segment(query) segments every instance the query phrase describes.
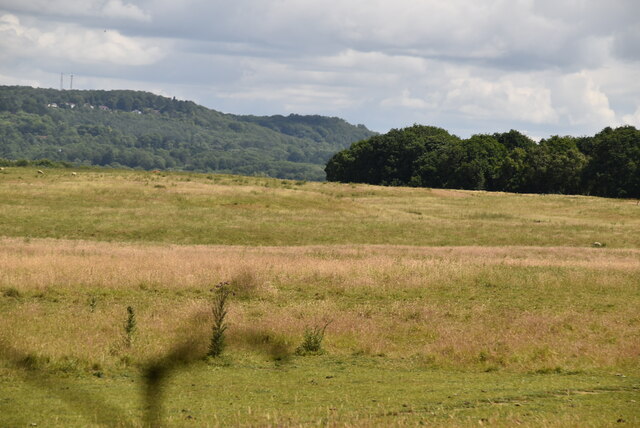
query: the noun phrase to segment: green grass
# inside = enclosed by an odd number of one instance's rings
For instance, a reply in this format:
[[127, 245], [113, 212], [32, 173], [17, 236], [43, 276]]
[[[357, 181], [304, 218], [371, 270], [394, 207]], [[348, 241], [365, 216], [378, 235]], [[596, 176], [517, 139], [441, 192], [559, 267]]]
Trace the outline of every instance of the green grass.
[[138, 242], [158, 242], [190, 244], [257, 245], [375, 244], [427, 245], [432, 246], [463, 245], [589, 246], [596, 241], [615, 248], [639, 248], [640, 208], [635, 201], [559, 195], [509, 195], [497, 193], [381, 187], [324, 183], [300, 183], [270, 179], [171, 173], [161, 175], [142, 172], [83, 170], [74, 178], [68, 170], [47, 170], [44, 176], [31, 169], [8, 168], [0, 176], [0, 235]]
[[[598, 372], [591, 373], [554, 371], [543, 373], [465, 372], [427, 369], [405, 361], [389, 363], [384, 358], [341, 357], [298, 357], [287, 364], [277, 366], [257, 359], [214, 364], [198, 363], [178, 372], [167, 382], [163, 395], [168, 398], [161, 418], [169, 426], [307, 425], [312, 426], [341, 425], [374, 426], [425, 425], [448, 426], [477, 426], [481, 424], [508, 426], [608, 426], [625, 421], [624, 426], [638, 426], [640, 419], [636, 404], [640, 390], [640, 377]], [[27, 426], [34, 423], [40, 426], [141, 426], [145, 416], [145, 404], [140, 395], [142, 379], [133, 371], [115, 377], [75, 376], [4, 378], [1, 382], [4, 397], [0, 402], [0, 422], [4, 426]]]
[[[44, 176], [24, 167], [0, 170], [0, 426], [174, 426], [577, 426], [640, 426], [640, 287], [640, 208], [636, 201], [552, 195], [525, 195], [300, 182], [245, 177], [101, 170], [45, 170]], [[229, 301], [227, 348], [221, 358], [205, 360], [211, 332], [211, 287], [226, 280], [236, 291]], [[145, 401], [145, 366], [171, 367], [176, 366], [157, 401]], [[295, 356], [305, 330], [329, 323], [320, 356]], [[127, 306], [135, 307], [136, 331], [131, 347], [124, 346]], [[163, 404], [157, 420], [150, 418], [149, 403]], [[591, 247], [596, 240], [606, 247]]]

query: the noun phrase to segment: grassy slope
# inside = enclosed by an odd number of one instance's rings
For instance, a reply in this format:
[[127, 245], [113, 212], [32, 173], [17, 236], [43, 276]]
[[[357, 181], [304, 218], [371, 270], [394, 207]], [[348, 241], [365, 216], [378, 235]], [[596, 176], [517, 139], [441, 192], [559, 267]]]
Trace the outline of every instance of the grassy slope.
[[[115, 424], [138, 426], [146, 410], [141, 399], [139, 365], [164, 355], [184, 337], [193, 340], [196, 353], [205, 351], [210, 323], [209, 300], [211, 284], [228, 280], [238, 288], [229, 315], [229, 349], [224, 359], [207, 364], [197, 360], [167, 385], [164, 420], [171, 426], [324, 424], [387, 425], [391, 424], [572, 426], [611, 426], [619, 420], [638, 426], [640, 333], [638, 281], [640, 274], [640, 209], [634, 201], [578, 197], [520, 195], [292, 182], [242, 177], [124, 172], [47, 170], [43, 176], [28, 168], [0, 171], [0, 248], [0, 338], [5, 363], [0, 365], [0, 426]], [[327, 332], [325, 357], [289, 357], [276, 364], [273, 344], [282, 345], [277, 355], [286, 357], [299, 342], [305, 327], [333, 320]], [[128, 304], [137, 308], [138, 330], [132, 349], [123, 348], [121, 337]], [[594, 241], [605, 242], [606, 248], [590, 248]], [[195, 246], [191, 244], [226, 244], [221, 246]]]
[[115, 241], [161, 242], [187, 244], [272, 245], [353, 244], [456, 245], [502, 246], [506, 245], [586, 247], [597, 241], [615, 248], [640, 248], [640, 210], [635, 201], [572, 196], [544, 195], [506, 195], [497, 193], [382, 187], [325, 183], [307, 183], [227, 176], [186, 174], [155, 174], [140, 172], [83, 171], [75, 178], [68, 170], [50, 170], [44, 175], [36, 174], [35, 170], [14, 168], [5, 170], [0, 176], [0, 235], [102, 240]]

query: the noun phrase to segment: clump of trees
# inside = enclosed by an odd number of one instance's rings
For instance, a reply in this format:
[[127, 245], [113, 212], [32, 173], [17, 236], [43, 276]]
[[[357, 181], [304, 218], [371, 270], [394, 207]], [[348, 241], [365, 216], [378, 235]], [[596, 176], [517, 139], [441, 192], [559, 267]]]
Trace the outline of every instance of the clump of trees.
[[398, 129], [354, 143], [351, 147], [335, 154], [327, 163], [325, 170], [328, 181], [369, 183], [379, 185], [449, 188], [534, 193], [584, 194], [611, 197], [640, 197], [640, 131], [630, 125], [613, 129], [608, 127], [591, 137], [553, 136], [537, 143], [515, 130], [489, 135], [474, 135], [467, 139], [461, 139], [443, 129], [430, 126], [415, 125], [404, 129]]

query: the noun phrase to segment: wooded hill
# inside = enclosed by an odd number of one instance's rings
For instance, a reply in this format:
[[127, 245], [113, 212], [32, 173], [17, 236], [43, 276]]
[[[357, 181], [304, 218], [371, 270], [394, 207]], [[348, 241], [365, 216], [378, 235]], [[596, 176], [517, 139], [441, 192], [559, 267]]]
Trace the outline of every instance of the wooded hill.
[[145, 92], [124, 90], [60, 90], [13, 86], [0, 86], [0, 159], [46, 159], [92, 165], [149, 169], [167, 169], [271, 176], [281, 178], [315, 180], [325, 180], [324, 165], [331, 156], [356, 141], [365, 139], [375, 134], [362, 125], [355, 126], [335, 117], [293, 115], [264, 117], [224, 114], [187, 101], [164, 97]]

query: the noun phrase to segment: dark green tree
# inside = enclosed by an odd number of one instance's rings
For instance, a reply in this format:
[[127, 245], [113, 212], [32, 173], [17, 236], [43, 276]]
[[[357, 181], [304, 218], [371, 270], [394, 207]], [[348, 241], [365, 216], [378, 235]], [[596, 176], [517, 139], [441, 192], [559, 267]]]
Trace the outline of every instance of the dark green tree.
[[532, 163], [536, 167], [531, 178], [539, 188], [539, 191], [543, 193], [551, 193], [572, 194], [579, 193], [581, 188], [581, 177], [587, 162], [586, 156], [580, 152], [576, 144], [576, 139], [572, 137], [564, 137], [554, 136], [547, 140], [542, 140], [538, 148], [534, 151], [536, 158]]
[[606, 128], [595, 136], [590, 142], [583, 145], [590, 147], [589, 154], [590, 158], [584, 172], [584, 189], [589, 193], [601, 196], [624, 197], [640, 198], [640, 131], [631, 126], [624, 126], [616, 129]]

